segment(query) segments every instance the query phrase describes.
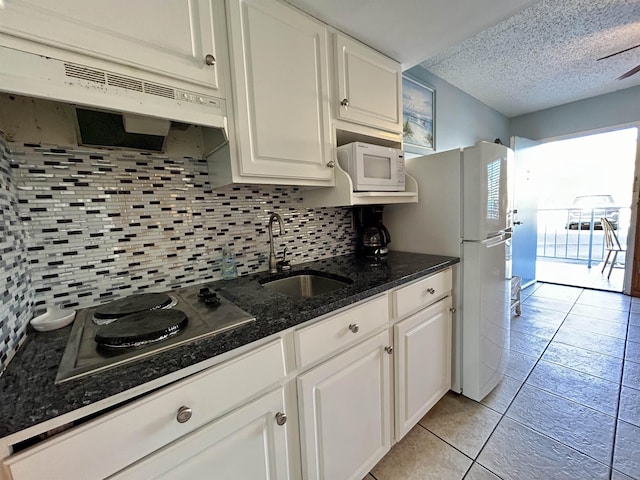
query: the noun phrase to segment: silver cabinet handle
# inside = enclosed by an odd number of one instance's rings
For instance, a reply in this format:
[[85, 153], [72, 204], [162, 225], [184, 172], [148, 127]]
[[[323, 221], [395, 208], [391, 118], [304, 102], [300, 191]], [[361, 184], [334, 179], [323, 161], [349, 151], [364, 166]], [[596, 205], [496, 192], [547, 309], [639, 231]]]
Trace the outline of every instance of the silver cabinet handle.
[[448, 310], [452, 313], [455, 313], [456, 312], [456, 308], [454, 307], [452, 307]]
[[433, 288], [427, 288], [426, 292], [427, 290], [427, 292], [432, 295], [435, 294], [435, 289]]
[[341, 101], [340, 105], [346, 108], [349, 106], [349, 100], [346, 98], [345, 98]]
[[335, 161], [332, 160], [332, 161], [327, 162], [327, 167], [332, 168], [336, 167], [335, 166]]
[[277, 425], [281, 426], [285, 424], [287, 420], [287, 416], [286, 414], [282, 412], [278, 412], [275, 416], [276, 421]]
[[188, 421], [192, 416], [192, 409], [186, 406], [182, 406], [178, 411], [176, 418], [179, 423], [184, 423]]
[[206, 65], [212, 66], [215, 65], [215, 57], [211, 54], [207, 54], [205, 57], [205, 61]]
[[350, 324], [349, 327], [348, 327], [351, 332], [356, 333], [359, 331], [359, 326], [356, 324]]
[[393, 348], [392, 346], [389, 346], [385, 347], [385, 352], [389, 354], [392, 354], [393, 352]]

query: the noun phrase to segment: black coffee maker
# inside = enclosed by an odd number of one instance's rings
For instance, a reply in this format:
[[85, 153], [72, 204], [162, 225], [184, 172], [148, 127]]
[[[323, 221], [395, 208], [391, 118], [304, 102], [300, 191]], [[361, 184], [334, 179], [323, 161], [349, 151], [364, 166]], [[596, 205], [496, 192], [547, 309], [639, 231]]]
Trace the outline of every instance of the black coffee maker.
[[386, 255], [389, 251], [387, 246], [391, 241], [390, 234], [382, 222], [382, 218], [383, 206], [377, 205], [370, 206], [354, 207], [353, 212], [357, 233], [357, 253], [362, 256], [371, 257], [377, 257]]

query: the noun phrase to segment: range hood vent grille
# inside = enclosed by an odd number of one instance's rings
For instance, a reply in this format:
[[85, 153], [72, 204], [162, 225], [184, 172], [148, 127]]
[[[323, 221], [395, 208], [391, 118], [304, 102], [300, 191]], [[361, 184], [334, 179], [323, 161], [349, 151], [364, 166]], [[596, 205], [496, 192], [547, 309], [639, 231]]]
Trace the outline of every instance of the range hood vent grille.
[[[67, 61], [50, 56], [22, 51], [2, 45], [0, 40], [0, 92], [66, 103], [83, 108], [114, 112], [128, 117], [137, 116], [168, 120], [172, 122], [216, 129], [222, 142], [226, 142], [228, 133], [227, 102], [223, 91], [215, 91], [209, 87], [199, 88], [197, 84], [185, 79], [171, 78], [159, 72], [145, 72], [135, 68], [87, 57], [74, 61]], [[154, 130], [155, 127], [141, 126], [142, 130]]]
[[129, 90], [156, 96], [172, 99], [176, 99], [176, 90], [166, 86], [144, 81], [137, 79], [95, 69], [80, 65], [73, 64], [65, 62], [64, 65], [66, 76], [96, 83], [122, 88]]
[[175, 90], [171, 89], [171, 88], [151, 83], [143, 82], [144, 88], [144, 92], [148, 94], [155, 95], [167, 98], [174, 99], [176, 98], [175, 94]]
[[65, 71], [66, 76], [85, 80], [102, 84], [106, 84], [106, 76], [104, 72], [79, 65], [64, 63]]
[[119, 75], [111, 74], [107, 74], [107, 83], [110, 85], [119, 87], [139, 92], [143, 92], [143, 83], [142, 81], [126, 77]]

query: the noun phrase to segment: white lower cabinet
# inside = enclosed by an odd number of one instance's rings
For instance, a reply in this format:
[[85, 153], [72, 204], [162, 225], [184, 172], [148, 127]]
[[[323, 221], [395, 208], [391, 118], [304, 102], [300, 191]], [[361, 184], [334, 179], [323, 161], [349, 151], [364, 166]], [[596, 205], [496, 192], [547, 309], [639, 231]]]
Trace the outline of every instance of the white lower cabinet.
[[300, 425], [302, 441], [303, 475], [304, 480], [361, 480], [390, 448], [392, 423], [391, 392], [391, 351], [388, 331], [384, 331], [298, 376], [298, 389]]
[[[177, 382], [5, 459], [0, 479], [29, 480], [42, 478], [89, 479], [218, 479], [297, 480], [301, 473], [304, 480], [361, 480], [390, 449], [393, 442], [401, 439], [450, 388], [452, 331], [451, 269], [388, 291], [309, 324], [218, 365]], [[288, 368], [289, 362], [297, 364], [293, 371]]]
[[[282, 434], [267, 417], [283, 410], [282, 401], [265, 395], [260, 401], [252, 400], [262, 393], [274, 390], [286, 376], [286, 344], [282, 338], [278, 338], [218, 365], [183, 379], [149, 394], [10, 457], [4, 461], [6, 475], [13, 480], [59, 479], [70, 480], [84, 480], [103, 479], [134, 465], [142, 459], [154, 458], [153, 465], [161, 465], [161, 457], [172, 459], [181, 458], [188, 464], [180, 447], [173, 451], [173, 445], [194, 444], [188, 439], [196, 437], [206, 443], [214, 450], [227, 448], [227, 454], [237, 447], [236, 456], [243, 455], [243, 441], [256, 434], [257, 429], [263, 428], [275, 437]], [[277, 478], [266, 474], [254, 478]], [[216, 445], [217, 439], [227, 439], [221, 444]], [[270, 461], [267, 472], [274, 468]], [[171, 478], [199, 478], [175, 476]], [[268, 437], [265, 442], [271, 444], [272, 440]], [[141, 475], [137, 478], [155, 478]], [[218, 420], [221, 429], [218, 435]], [[203, 460], [197, 459], [194, 466]]]
[[452, 340], [451, 317], [451, 297], [449, 296], [394, 325], [395, 369], [395, 399], [396, 441], [400, 440], [438, 401], [451, 388], [451, 346]]
[[188, 480], [209, 478], [214, 479], [241, 479], [262, 480], [289, 479], [287, 436], [284, 391], [282, 387], [265, 395], [218, 420], [211, 423], [162, 449], [110, 478], [114, 480], [163, 479]]

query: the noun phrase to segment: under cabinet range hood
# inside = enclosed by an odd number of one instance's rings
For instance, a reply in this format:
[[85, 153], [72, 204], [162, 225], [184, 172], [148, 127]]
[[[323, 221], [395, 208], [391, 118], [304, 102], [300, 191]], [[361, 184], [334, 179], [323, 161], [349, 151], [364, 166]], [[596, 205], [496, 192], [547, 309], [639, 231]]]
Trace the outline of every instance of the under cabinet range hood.
[[0, 90], [9, 93], [52, 100], [127, 114], [133, 114], [220, 129], [227, 139], [227, 117], [225, 100], [217, 97], [149, 81], [130, 75], [125, 75], [102, 69], [0, 46]]

